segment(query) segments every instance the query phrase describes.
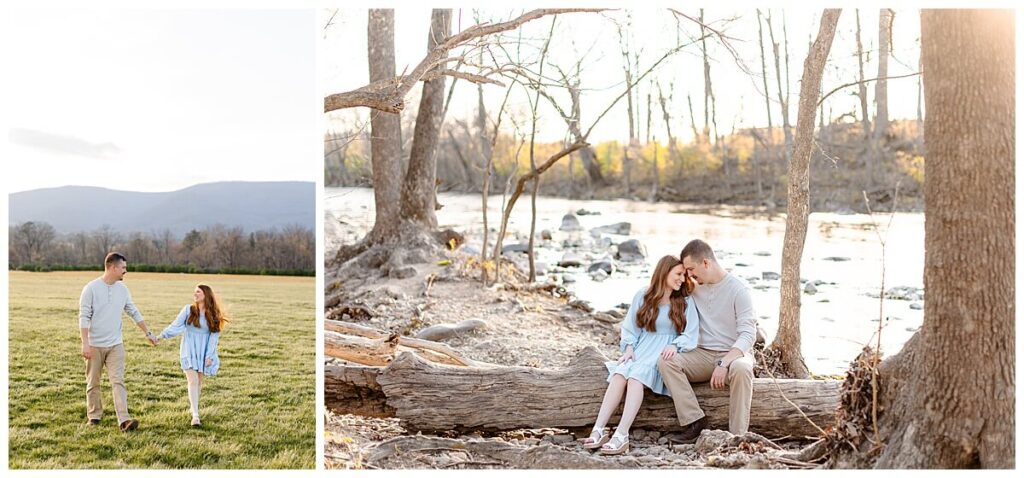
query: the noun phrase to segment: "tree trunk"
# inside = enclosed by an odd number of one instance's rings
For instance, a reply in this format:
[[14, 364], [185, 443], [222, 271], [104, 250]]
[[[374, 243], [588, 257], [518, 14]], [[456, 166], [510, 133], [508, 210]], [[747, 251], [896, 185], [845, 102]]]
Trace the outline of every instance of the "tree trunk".
[[687, 96], [687, 100], [691, 121], [691, 127], [694, 137], [695, 142], [699, 144], [702, 142], [703, 137], [697, 128], [697, 125], [693, 111], [692, 104], [691, 96], [688, 92]]
[[778, 333], [770, 348], [776, 352], [780, 360], [780, 371], [784, 376], [802, 378], [807, 377], [809, 373], [801, 353], [800, 312], [800, 264], [806, 239], [809, 211], [809, 162], [812, 150], [816, 104], [821, 93], [821, 80], [841, 11], [837, 9], [825, 9], [821, 17], [819, 33], [805, 61], [802, 78], [794, 154], [789, 166], [788, 203], [782, 261], [781, 295]]
[[[672, 132], [671, 125], [671, 117], [669, 112], [668, 103], [662, 92], [661, 88], [659, 83], [658, 88], [659, 97], [658, 97], [662, 112], [668, 138], [668, 164], [674, 164], [679, 172], [682, 170], [682, 166], [680, 162], [677, 148], [676, 139]], [[670, 98], [674, 86], [670, 83]]]
[[649, 202], [656, 202], [658, 198], [659, 191], [658, 193], [660, 178], [658, 160], [658, 145], [655, 139], [653, 155], [652, 180], [652, 186], [649, 198]]
[[887, 130], [889, 125], [887, 101], [887, 88], [888, 64], [891, 48], [891, 33], [893, 17], [893, 10], [885, 8], [880, 10], [879, 25], [878, 79], [875, 85], [876, 117], [875, 122], [874, 140], [876, 147], [880, 146], [881, 141]]
[[704, 9], [699, 9], [699, 20], [701, 31], [701, 37], [700, 42], [703, 61], [704, 83], [704, 120], [702, 133], [704, 140], [710, 142], [709, 104], [709, 99], [712, 95], [711, 90], [710, 64], [708, 60], [706, 41], [707, 37], [706, 33], [706, 29], [704, 25]]
[[631, 195], [631, 171], [633, 160], [631, 154], [636, 149], [635, 146], [638, 142], [634, 114], [632, 66], [629, 60], [628, 44], [623, 39], [622, 52], [624, 59], [624, 68], [626, 84], [626, 92], [628, 119], [629, 140], [627, 145], [623, 147], [623, 156], [622, 163], [625, 191], [625, 195], [628, 199]]
[[[371, 115], [371, 136], [370, 147], [375, 205], [375, 224], [368, 237], [377, 240], [393, 236], [398, 229], [401, 194], [402, 174], [400, 163], [402, 141], [400, 115], [391, 113], [377, 112]], [[369, 76], [370, 82], [387, 80], [395, 77], [394, 20], [394, 9], [370, 9], [369, 13], [368, 26], [368, 42]]]
[[[435, 153], [441, 128], [445, 86], [445, 75], [424, 82], [408, 167], [404, 181], [401, 200], [401, 219], [413, 222], [427, 229], [435, 229], [437, 225], [435, 213], [436, 169], [437, 162]], [[427, 51], [432, 51], [450, 35], [451, 9], [433, 9], [431, 17], [431, 26], [428, 34]]]
[[1015, 272], [1014, 229], [1015, 87], [1014, 16], [1011, 10], [923, 10], [921, 14], [922, 53], [925, 103], [925, 141], [929, 155], [925, 183], [925, 286], [927, 291], [922, 328], [899, 353], [879, 366], [882, 412], [878, 424], [885, 447], [873, 465], [878, 468], [1015, 468]]
[[861, 40], [861, 27], [859, 15], [859, 9], [855, 9], [856, 25], [856, 39], [858, 63], [859, 70], [858, 71], [858, 97], [860, 102], [862, 114], [861, 121], [864, 138], [865, 152], [865, 161], [869, 179], [873, 177], [873, 166], [874, 160], [871, 153], [872, 130], [871, 132], [868, 106], [867, 89], [864, 72], [864, 61], [863, 48]]
[[[589, 182], [588, 187], [588, 198], [594, 186], [600, 187], [605, 184], [604, 178], [602, 174], [594, 150], [589, 145], [580, 150], [579, 156], [588, 175]], [[581, 129], [581, 113], [579, 80], [577, 78], [568, 88], [571, 100], [571, 118], [568, 124], [571, 134], [573, 135], [574, 141], [579, 142], [583, 141], [583, 133]]]
[[[327, 370], [325, 401], [327, 406], [339, 413], [368, 410], [376, 416], [392, 411], [409, 430], [438, 431], [477, 429], [494, 431], [524, 428], [572, 428], [592, 425], [606, 388], [606, 357], [592, 347], [587, 347], [563, 369], [542, 369], [527, 367], [462, 367], [437, 365], [411, 353], [399, 354], [388, 367], [377, 367], [375, 376], [364, 366], [337, 366]], [[841, 382], [832, 380], [787, 380], [755, 379], [750, 422], [751, 431], [770, 436], [818, 436], [817, 426], [823, 428], [833, 424]], [[645, 391], [645, 399], [633, 427], [669, 431], [680, 430], [671, 398]], [[712, 428], [728, 427], [728, 390], [711, 390], [707, 382], [693, 386]], [[333, 399], [343, 396], [348, 400], [340, 402]], [[779, 393], [799, 407], [800, 412]], [[361, 396], [354, 391], [365, 389]]]
[[[768, 128], [765, 148], [767, 152], [766, 158], [771, 158], [771, 151], [768, 151], [768, 146], [773, 144], [773, 134], [772, 117], [770, 103], [770, 95], [768, 85], [768, 79], [766, 71], [766, 58], [764, 49], [762, 19], [762, 14], [758, 8], [757, 15], [759, 26], [759, 40], [762, 75], [762, 80], [766, 110]], [[760, 162], [755, 160], [755, 166], [758, 195], [763, 195], [762, 175]], [[769, 170], [772, 171], [770, 177], [773, 185], [775, 180], [774, 168], [770, 166]]]
[[[775, 64], [777, 83], [777, 90], [780, 104], [785, 147], [783, 151], [784, 160], [782, 163], [787, 166], [791, 160], [792, 150], [792, 129], [789, 120], [789, 103], [783, 93], [782, 71], [780, 65], [781, 56], [779, 43], [775, 41], [774, 32], [770, 12], [768, 18], [768, 25], [770, 37], [773, 45], [773, 53]], [[786, 48], [788, 52], [788, 44]]]

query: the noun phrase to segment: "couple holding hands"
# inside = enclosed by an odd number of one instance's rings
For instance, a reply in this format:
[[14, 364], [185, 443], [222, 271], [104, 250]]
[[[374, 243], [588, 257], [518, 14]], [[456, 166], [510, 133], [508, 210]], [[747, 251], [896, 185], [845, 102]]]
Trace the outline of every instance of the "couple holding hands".
[[[645, 388], [672, 397], [679, 422], [684, 429], [676, 441], [689, 442], [695, 440], [707, 423], [690, 383], [710, 381], [712, 389], [729, 389], [729, 432], [739, 435], [748, 430], [754, 366], [752, 348], [756, 338], [756, 326], [750, 292], [743, 281], [724, 270], [719, 264], [710, 246], [702, 240], [693, 240], [682, 249], [679, 257], [668, 255], [660, 259], [647, 286], [637, 292], [621, 325], [620, 359], [606, 363], [609, 383], [592, 434], [582, 442], [585, 449], [598, 449], [601, 454], [622, 454], [629, 449], [629, 431], [642, 403]], [[625, 401], [618, 425], [613, 435], [605, 429], [608, 422], [624, 396]]]
[[219, 367], [217, 347], [221, 330], [227, 320], [211, 288], [202, 284], [198, 285], [193, 294], [193, 302], [182, 309], [174, 321], [158, 335], [154, 335], [147, 326], [141, 313], [136, 307], [127, 288], [122, 282], [128, 263], [123, 255], [113, 252], [106, 256], [104, 274], [86, 285], [81, 293], [79, 320], [82, 345], [81, 355], [87, 362], [87, 376], [86, 395], [88, 424], [100, 425], [103, 412], [100, 384], [101, 374], [105, 367], [112, 388], [114, 405], [120, 430], [127, 432], [136, 429], [140, 423], [128, 413], [126, 388], [124, 383], [125, 357], [122, 335], [122, 313], [127, 313], [146, 335], [151, 344], [158, 345], [161, 341], [184, 334], [180, 344], [180, 365], [186, 377], [193, 428], [201, 425], [199, 414], [199, 398], [204, 375], [215, 375]]

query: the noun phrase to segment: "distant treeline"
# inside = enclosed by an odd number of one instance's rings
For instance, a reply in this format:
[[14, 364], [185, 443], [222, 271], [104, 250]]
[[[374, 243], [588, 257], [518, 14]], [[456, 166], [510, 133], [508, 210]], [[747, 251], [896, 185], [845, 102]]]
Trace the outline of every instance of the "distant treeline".
[[[700, 137], [691, 141], [641, 140], [632, 147], [616, 141], [599, 142], [592, 146], [596, 168], [603, 180], [594, 182], [576, 152], [553, 166], [540, 178], [540, 194], [578, 199], [603, 199], [626, 198], [674, 202], [785, 205], [787, 182], [786, 142], [783, 127], [738, 129], [717, 139]], [[894, 185], [900, 180], [900, 209], [920, 209], [923, 193], [924, 149], [919, 123], [912, 120], [893, 120], [878, 145], [867, 144], [862, 124], [845, 120], [817, 127], [811, 170], [811, 208], [816, 211], [862, 210], [865, 190], [879, 211], [889, 207]], [[437, 177], [442, 191], [479, 192], [483, 183], [484, 148], [480, 145], [479, 133], [471, 125], [446, 123], [437, 150]], [[325, 137], [325, 184], [329, 186], [372, 186], [369, 127], [355, 133], [328, 132]], [[493, 148], [492, 194], [500, 194], [513, 179], [529, 172], [529, 144], [502, 132]], [[563, 148], [563, 143], [537, 143], [535, 156], [544, 159]], [[403, 162], [408, 160], [409, 148], [403, 148]]]
[[148, 272], [315, 276], [315, 232], [297, 225], [280, 229], [245, 232], [241, 227], [212, 226], [201, 230], [193, 229], [180, 238], [167, 229], [150, 233], [136, 232], [124, 235], [105, 225], [93, 231], [59, 234], [49, 223], [31, 221], [9, 226], [9, 269], [14, 270], [39, 271], [102, 270], [103, 257], [110, 251], [120, 252], [128, 258], [129, 271]]

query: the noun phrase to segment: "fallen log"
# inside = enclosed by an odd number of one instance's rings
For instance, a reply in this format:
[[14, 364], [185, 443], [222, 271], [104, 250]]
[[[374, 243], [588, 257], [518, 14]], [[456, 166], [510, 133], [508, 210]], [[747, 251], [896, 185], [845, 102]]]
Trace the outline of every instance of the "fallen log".
[[[470, 430], [494, 431], [541, 427], [570, 428], [588, 427], [592, 425], [605, 392], [607, 372], [603, 362], [609, 360], [594, 347], [586, 347], [567, 367], [559, 369], [541, 369], [526, 367], [457, 367], [434, 364], [412, 354], [401, 354], [387, 366], [379, 368], [375, 381], [385, 401], [377, 405], [327, 401], [327, 406], [340, 413], [354, 413], [356, 409], [389, 406], [407, 429], [425, 431]], [[839, 402], [840, 380], [787, 380], [755, 379], [750, 422], [750, 430], [767, 436], [817, 436], [817, 430], [808, 420], [823, 428], [833, 424], [835, 410]], [[647, 390], [643, 405], [634, 423], [634, 427], [664, 431], [681, 431], [671, 398], [657, 395]], [[694, 389], [712, 428], [728, 428], [728, 390], [711, 390], [707, 383], [695, 384]], [[328, 397], [334, 393], [329, 389], [346, 378], [336, 369], [332, 370], [337, 376], [327, 381]], [[780, 389], [800, 410], [796, 410], [780, 394]], [[366, 400], [381, 400], [379, 395]]]
[[324, 398], [328, 408], [337, 411], [342, 410], [347, 413], [376, 418], [387, 418], [395, 416], [395, 410], [386, 404], [386, 398], [376, 379], [382, 367], [378, 367], [350, 364], [343, 365], [328, 363], [325, 367], [325, 385]]

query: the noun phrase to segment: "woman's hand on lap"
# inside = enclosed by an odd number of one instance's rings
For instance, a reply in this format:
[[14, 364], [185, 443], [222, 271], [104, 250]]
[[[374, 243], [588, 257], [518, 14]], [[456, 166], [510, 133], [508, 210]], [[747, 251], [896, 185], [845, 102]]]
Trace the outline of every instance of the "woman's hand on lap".
[[666, 346], [662, 353], [661, 352], [661, 357], [665, 360], [670, 360], [675, 356], [677, 352], [677, 348], [673, 345], [669, 344], [671, 345]]

